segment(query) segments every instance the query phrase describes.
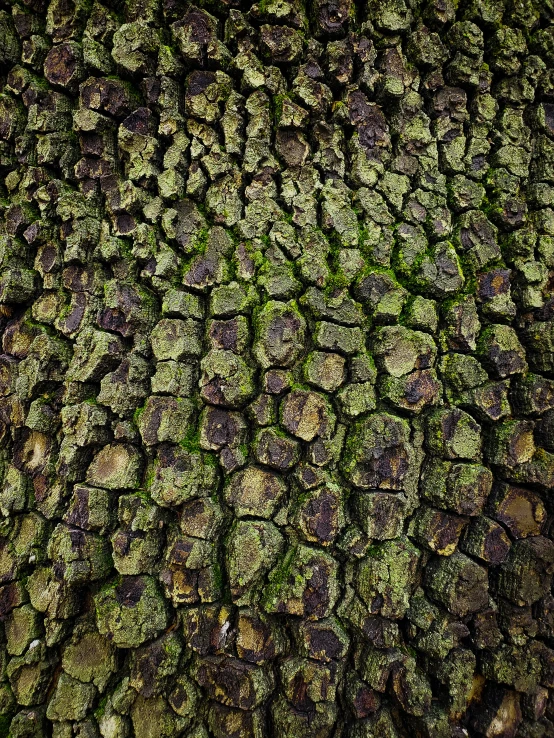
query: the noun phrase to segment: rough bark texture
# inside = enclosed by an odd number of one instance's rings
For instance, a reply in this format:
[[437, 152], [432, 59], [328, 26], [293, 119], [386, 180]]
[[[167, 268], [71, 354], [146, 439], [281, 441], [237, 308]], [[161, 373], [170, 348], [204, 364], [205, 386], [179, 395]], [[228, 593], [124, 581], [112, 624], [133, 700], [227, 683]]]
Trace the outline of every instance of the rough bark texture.
[[554, 546], [550, 532], [554, 463], [554, 9], [552, 0], [210, 0], [194, 5], [184, 0], [4, 0], [0, 2], [0, 513], [0, 735], [15, 738], [463, 738], [554, 737]]

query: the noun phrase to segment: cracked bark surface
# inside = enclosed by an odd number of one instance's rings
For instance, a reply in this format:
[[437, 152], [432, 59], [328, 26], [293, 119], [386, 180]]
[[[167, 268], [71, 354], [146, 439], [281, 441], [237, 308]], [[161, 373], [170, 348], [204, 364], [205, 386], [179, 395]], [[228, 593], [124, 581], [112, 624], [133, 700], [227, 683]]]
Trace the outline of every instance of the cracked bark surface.
[[195, 5], [185, 0], [0, 0], [0, 734], [14, 738], [517, 738], [554, 736], [554, 546], [551, 533], [554, 479], [554, 7], [551, 0], [260, 0], [206, 0]]

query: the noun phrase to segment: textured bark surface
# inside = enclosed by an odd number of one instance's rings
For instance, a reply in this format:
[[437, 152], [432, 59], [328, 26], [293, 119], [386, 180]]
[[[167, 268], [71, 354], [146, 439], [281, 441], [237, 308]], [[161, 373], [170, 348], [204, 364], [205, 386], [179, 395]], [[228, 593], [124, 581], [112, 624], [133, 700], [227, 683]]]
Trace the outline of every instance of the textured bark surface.
[[554, 478], [554, 5], [548, 0], [205, 0], [196, 6], [184, 0], [0, 0], [0, 735], [15, 738], [546, 738], [554, 735], [554, 544], [550, 535]]

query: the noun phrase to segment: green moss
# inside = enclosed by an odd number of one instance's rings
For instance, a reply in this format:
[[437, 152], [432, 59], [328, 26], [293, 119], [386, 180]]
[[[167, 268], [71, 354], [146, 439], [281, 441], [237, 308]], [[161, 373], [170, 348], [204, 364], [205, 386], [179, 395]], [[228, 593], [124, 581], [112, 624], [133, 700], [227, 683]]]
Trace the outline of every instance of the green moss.
[[[275, 124], [278, 125], [281, 119], [282, 115], [283, 107], [283, 103], [285, 99], [290, 97], [286, 94], [281, 94], [273, 96], [273, 116]], [[259, 7], [261, 12], [265, 12], [262, 9], [262, 5], [267, 5], [267, 0], [261, 0]]]
[[[203, 458], [203, 463], [205, 466], [209, 466], [214, 468], [218, 466], [218, 461], [216, 456], [212, 453], [204, 453]], [[217, 500], [218, 498], [216, 492], [215, 497], [211, 498]]]
[[10, 738], [11, 734], [10, 735], [9, 729], [11, 722], [11, 717], [6, 715], [0, 715], [0, 737], [5, 737]]
[[271, 572], [269, 576], [270, 587], [275, 593], [279, 591], [280, 587], [289, 580], [293, 569], [293, 565], [297, 557], [297, 547], [293, 547], [288, 551], [283, 559]]
[[314, 390], [315, 389], [308, 384], [303, 382], [300, 382], [293, 380], [290, 385], [290, 388], [291, 392], [295, 390], [299, 390], [309, 392], [313, 392]]
[[203, 255], [207, 251], [210, 232], [210, 230], [208, 227], [203, 227], [198, 233], [196, 237], [197, 247], [195, 251], [195, 255]]
[[[491, 220], [491, 215], [494, 215], [495, 210], [497, 210], [497, 206], [490, 200], [488, 194], [485, 194], [482, 201], [481, 205], [479, 209]], [[486, 178], [493, 172], [493, 168], [488, 168]]]
[[289, 513], [289, 518], [294, 518], [300, 508], [306, 503], [310, 500], [313, 495], [313, 490], [301, 490], [297, 494], [291, 502]]
[[115, 578], [107, 582], [99, 588], [99, 592], [103, 592], [106, 593], [112, 590], [121, 585], [123, 579], [122, 575], [118, 574]]
[[331, 272], [329, 276], [326, 281], [324, 292], [328, 296], [337, 290], [346, 288], [350, 285], [350, 281], [347, 277], [342, 270], [338, 269], [338, 270]]
[[101, 698], [101, 699], [98, 705], [98, 706], [94, 712], [94, 714], [97, 720], [99, 720], [104, 714], [105, 710], [108, 700], [108, 696], [106, 695]]
[[373, 558], [377, 558], [381, 552], [381, 548], [380, 545], [376, 544], [375, 545], [371, 545], [366, 549], [365, 554], [368, 557]]
[[222, 591], [224, 583], [223, 572], [221, 565], [217, 561], [213, 563], [213, 579], [216, 589]]
[[192, 424], [188, 429], [186, 435], [179, 443], [180, 446], [190, 453], [200, 453], [202, 450], [200, 444], [200, 431]]
[[141, 417], [144, 412], [145, 408], [145, 405], [141, 407], [136, 409], [133, 414], [133, 418], [134, 424], [138, 426]]

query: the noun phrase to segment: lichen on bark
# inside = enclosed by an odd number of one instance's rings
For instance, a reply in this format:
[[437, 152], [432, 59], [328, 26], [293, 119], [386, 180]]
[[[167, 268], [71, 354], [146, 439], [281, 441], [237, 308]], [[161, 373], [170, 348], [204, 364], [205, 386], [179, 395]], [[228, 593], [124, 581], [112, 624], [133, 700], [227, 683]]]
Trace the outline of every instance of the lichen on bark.
[[554, 543], [552, 539], [554, 445], [554, 8], [547, 0], [0, 0], [0, 737], [29, 738], [547, 738], [554, 735]]

